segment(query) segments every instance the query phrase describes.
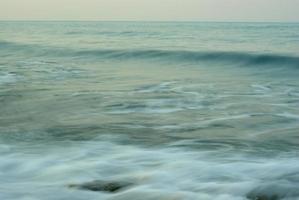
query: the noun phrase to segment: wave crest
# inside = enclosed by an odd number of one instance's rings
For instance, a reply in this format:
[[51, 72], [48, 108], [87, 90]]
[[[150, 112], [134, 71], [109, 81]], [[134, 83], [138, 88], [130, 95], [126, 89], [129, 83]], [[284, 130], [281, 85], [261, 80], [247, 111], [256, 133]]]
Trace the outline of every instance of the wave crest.
[[201, 62], [224, 63], [246, 65], [263, 65], [295, 67], [299, 69], [299, 57], [289, 55], [277, 54], [262, 54], [243, 52], [232, 52], [210, 51], [211, 52], [203, 51], [172, 50], [141, 49], [104, 49], [86, 50], [82, 50], [59, 48], [26, 44], [20, 44], [4, 41], [0, 41], [0, 50], [6, 52], [11, 52], [16, 53], [20, 52], [29, 54], [30, 53], [35, 55], [33, 56], [42, 56], [40, 55], [69, 57], [81, 59], [102, 59], [125, 60], [144, 60], [149, 59], [154, 61], [177, 62], [183, 62], [196, 63]]
[[290, 66], [299, 67], [299, 57], [285, 55], [269, 54], [258, 54], [242, 52], [219, 52], [187, 51], [183, 51], [179, 50], [175, 51], [171, 50], [90, 50], [92, 51], [86, 50], [88, 51], [80, 51], [76, 53], [76, 55], [85, 56], [95, 56], [99, 58], [120, 59], [149, 59], [170, 61], [183, 62], [197, 62], [204, 61], [217, 62], [221, 62], [238, 63], [248, 65], [276, 65], [282, 66], [286, 65]]

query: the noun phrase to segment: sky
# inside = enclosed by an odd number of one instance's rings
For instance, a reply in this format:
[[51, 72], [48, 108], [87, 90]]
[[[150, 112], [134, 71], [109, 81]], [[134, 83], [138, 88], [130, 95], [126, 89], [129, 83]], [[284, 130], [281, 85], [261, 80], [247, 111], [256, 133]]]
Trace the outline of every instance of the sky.
[[257, 21], [261, 22], [276, 21], [299, 22], [299, 0], [0, 0], [0, 20], [106, 20], [110, 20], [159, 21]]

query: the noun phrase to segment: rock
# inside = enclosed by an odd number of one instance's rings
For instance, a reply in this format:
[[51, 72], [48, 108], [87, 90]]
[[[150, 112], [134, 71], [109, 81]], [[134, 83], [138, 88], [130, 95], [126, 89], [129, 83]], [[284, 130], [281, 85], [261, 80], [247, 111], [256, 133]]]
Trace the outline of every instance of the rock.
[[292, 198], [292, 199], [296, 197], [297, 199], [299, 196], [299, 192], [298, 187], [295, 183], [285, 182], [281, 182], [283, 183], [279, 183], [260, 185], [261, 186], [255, 188], [247, 194], [247, 198], [250, 200], [280, 200], [288, 198]]
[[132, 185], [134, 185], [133, 184], [129, 182], [115, 181], [107, 181], [95, 180], [95, 181], [79, 184], [72, 184], [68, 185], [68, 187], [73, 188], [77, 188], [77, 189], [93, 191], [100, 192], [106, 192], [113, 193], [126, 188]]
[[283, 196], [284, 198], [284, 193], [279, 193], [280, 191], [276, 186], [272, 185], [263, 185], [254, 189], [249, 193], [247, 194], [247, 198], [250, 200], [280, 200]]
[[247, 198], [251, 200], [279, 200], [278, 196], [276, 195], [268, 195], [262, 194], [258, 194], [256, 195], [248, 195]]

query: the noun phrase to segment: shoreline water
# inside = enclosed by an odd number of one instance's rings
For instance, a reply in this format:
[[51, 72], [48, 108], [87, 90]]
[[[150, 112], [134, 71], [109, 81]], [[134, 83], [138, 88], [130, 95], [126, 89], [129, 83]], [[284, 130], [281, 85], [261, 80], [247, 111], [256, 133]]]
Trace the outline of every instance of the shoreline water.
[[0, 22], [0, 199], [10, 200], [45, 199], [93, 199], [124, 200], [128, 199], [163, 200], [175, 199], [190, 200], [203, 199], [210, 200], [243, 200], [262, 199], [297, 200], [299, 179], [298, 163], [299, 81], [298, 41], [296, 37], [299, 30], [298, 24], [276, 24], [236, 23], [230, 24], [200, 23], [109, 23], [77, 22], [45, 23], [41, 22], [23, 23]]

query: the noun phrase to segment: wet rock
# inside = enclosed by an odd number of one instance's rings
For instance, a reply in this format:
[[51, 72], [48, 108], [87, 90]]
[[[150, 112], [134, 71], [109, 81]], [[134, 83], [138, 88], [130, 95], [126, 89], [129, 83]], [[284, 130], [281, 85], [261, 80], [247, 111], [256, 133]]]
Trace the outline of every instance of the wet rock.
[[289, 182], [286, 182], [282, 184], [274, 184], [266, 185], [262, 185], [254, 189], [246, 195], [249, 200], [281, 200], [287, 198], [295, 198], [299, 197], [299, 189], [297, 185], [293, 183]]
[[117, 192], [126, 188], [133, 185], [133, 184], [129, 182], [117, 181], [107, 181], [95, 180], [95, 181], [83, 183], [81, 184], [72, 184], [68, 185], [68, 187], [73, 188], [77, 188], [77, 189], [93, 191], [98, 192], [107, 192], [112, 193]]
[[247, 198], [251, 200], [279, 200], [279, 197], [276, 195], [259, 194], [254, 195], [253, 194], [251, 194], [253, 195], [248, 195]]

